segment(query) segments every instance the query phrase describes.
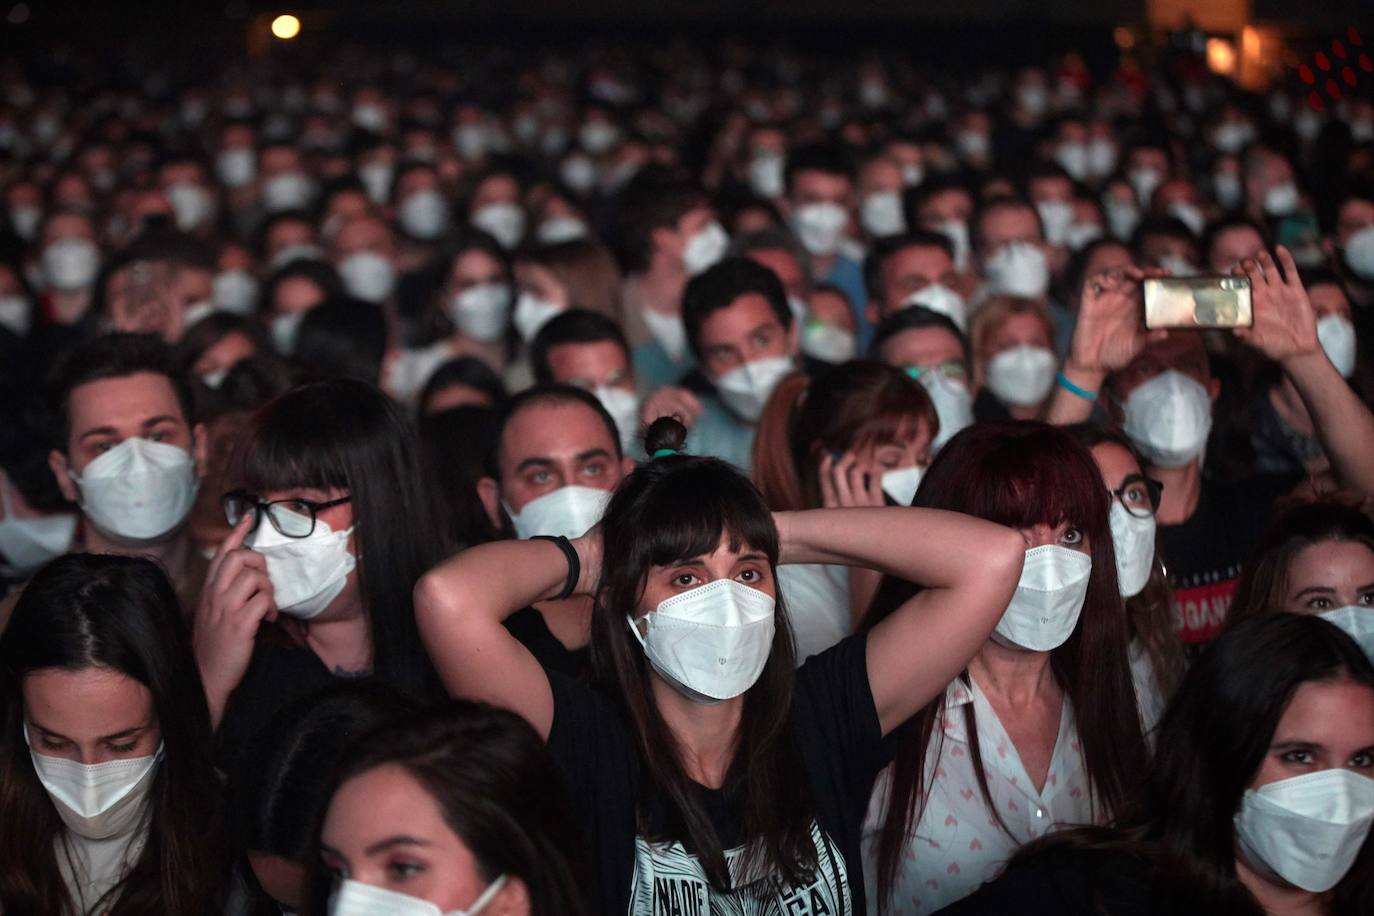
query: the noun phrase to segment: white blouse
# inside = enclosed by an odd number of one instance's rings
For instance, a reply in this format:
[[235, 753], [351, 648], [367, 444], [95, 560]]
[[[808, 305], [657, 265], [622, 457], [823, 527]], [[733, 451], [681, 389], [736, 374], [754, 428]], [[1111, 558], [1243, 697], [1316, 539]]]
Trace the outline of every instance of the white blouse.
[[[976, 682], [957, 679], [946, 689], [944, 711], [927, 749], [925, 778], [926, 801], [897, 873], [889, 913], [902, 916], [932, 913], [970, 894], [997, 875], [1018, 847], [1060, 827], [1097, 823], [1072, 708], [1067, 696], [1063, 702], [1060, 725], [1044, 789], [1037, 792], [1000, 720]], [[877, 861], [878, 836], [887, 805], [890, 769], [879, 777], [870, 802], [863, 835], [864, 868], [869, 914], [878, 914]], [[975, 715], [978, 742], [991, 797], [1010, 835], [988, 809], [972, 763], [964, 710], [971, 704]]]
[[807, 658], [828, 649], [850, 634], [851, 629], [848, 567], [838, 565], [815, 564], [791, 564], [778, 567], [777, 575], [779, 589], [786, 605], [796, 647], [796, 662], [799, 666]]

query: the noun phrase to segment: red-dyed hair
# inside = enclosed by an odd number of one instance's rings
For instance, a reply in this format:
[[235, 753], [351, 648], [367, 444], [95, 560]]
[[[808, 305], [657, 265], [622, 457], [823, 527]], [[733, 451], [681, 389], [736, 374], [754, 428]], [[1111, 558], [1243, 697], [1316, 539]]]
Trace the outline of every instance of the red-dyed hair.
[[[1108, 521], [1109, 497], [1090, 452], [1064, 431], [1043, 423], [1027, 421], [974, 425], [952, 438], [930, 465], [912, 505], [962, 512], [1018, 529], [1068, 522], [1086, 535], [1093, 565], [1082, 614], [1070, 638], [1050, 653], [1051, 670], [1074, 710], [1094, 807], [1106, 813], [1123, 811], [1148, 773], [1148, 755], [1141, 731], [1128, 657], [1129, 629], [1117, 579], [1113, 544]], [[895, 731], [891, 739], [895, 750], [887, 808], [882, 817], [877, 855], [879, 899], [884, 910], [888, 907], [899, 864], [920, 817], [926, 754], [945, 704], [943, 693]], [[912, 596], [919, 587], [887, 576], [880, 586], [862, 626], [866, 632]], [[972, 760], [988, 810], [995, 814], [977, 742], [973, 741]], [[964, 707], [969, 735], [978, 735], [971, 705]]]

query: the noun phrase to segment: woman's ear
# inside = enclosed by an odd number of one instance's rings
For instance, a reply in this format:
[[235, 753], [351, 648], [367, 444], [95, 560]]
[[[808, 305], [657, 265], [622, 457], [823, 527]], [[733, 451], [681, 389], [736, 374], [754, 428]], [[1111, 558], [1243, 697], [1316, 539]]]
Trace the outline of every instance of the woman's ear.
[[495, 916], [529, 916], [531, 909], [530, 898], [528, 888], [523, 880], [517, 877], [512, 876], [507, 878], [506, 882], [487, 909]]

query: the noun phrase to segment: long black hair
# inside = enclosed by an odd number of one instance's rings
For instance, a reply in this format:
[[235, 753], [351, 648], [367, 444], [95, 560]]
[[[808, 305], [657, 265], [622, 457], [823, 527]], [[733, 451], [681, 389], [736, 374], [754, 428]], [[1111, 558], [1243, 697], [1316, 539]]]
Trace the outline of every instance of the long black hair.
[[0, 909], [14, 914], [75, 912], [58, 865], [58, 841], [66, 829], [37, 775], [22, 733], [25, 726], [22, 686], [25, 676], [44, 669], [75, 671], [96, 667], [114, 670], [144, 685], [150, 692], [165, 754], [150, 785], [147, 842], [137, 860], [94, 910], [116, 916], [211, 912], [222, 906], [224, 833], [219, 789], [210, 758], [211, 732], [208, 708], [176, 595], [161, 568], [149, 560], [124, 556], [77, 554], [61, 557], [39, 571], [22, 592], [0, 642], [0, 850]]
[[[389, 763], [399, 765], [431, 795], [446, 823], [471, 851], [481, 878], [488, 885], [502, 875], [522, 881], [528, 893], [530, 916], [584, 916], [589, 912], [585, 899], [587, 864], [580, 850], [585, 845], [573, 818], [570, 801], [544, 741], [522, 718], [505, 710], [467, 701], [453, 701], [447, 705], [398, 719], [369, 733], [344, 755], [329, 795], [349, 779]], [[312, 858], [312, 912], [322, 913], [330, 882], [317, 854]]]
[[[665, 825], [651, 822], [647, 804], [639, 804], [639, 833], [654, 841], [679, 842], [696, 853], [711, 884], [722, 891], [732, 886], [721, 842], [684, 769], [679, 745], [657, 708], [651, 692], [649, 667], [642, 648], [626, 624], [626, 615], [636, 612], [650, 568], [714, 552], [726, 536], [735, 550], [744, 545], [765, 554], [775, 575], [780, 545], [771, 512], [753, 483], [726, 463], [717, 459], [675, 454], [654, 459], [635, 470], [615, 492], [602, 519], [603, 557], [601, 588], [592, 619], [591, 648], [594, 675], [624, 706], [652, 787], [664, 800]], [[817, 866], [810, 830], [813, 809], [798, 752], [788, 733], [794, 681], [795, 653], [787, 614], [780, 593], [775, 605], [775, 633], [769, 657], [756, 683], [745, 694], [736, 750], [725, 784], [737, 784], [745, 851], [742, 873], [750, 879], [770, 873], [791, 884], [805, 883]], [[646, 431], [646, 453], [681, 450], [687, 432], [675, 419], [660, 418]]]
[[238, 471], [243, 487], [258, 493], [306, 487], [345, 490], [350, 494], [357, 548], [358, 581], [371, 635], [374, 675], [391, 686], [412, 693], [430, 690], [438, 683], [418, 635], [411, 596], [418, 577], [442, 557], [442, 547], [413, 427], [403, 410], [375, 386], [358, 380], [336, 379], [298, 387], [267, 404], [254, 415], [240, 448]]

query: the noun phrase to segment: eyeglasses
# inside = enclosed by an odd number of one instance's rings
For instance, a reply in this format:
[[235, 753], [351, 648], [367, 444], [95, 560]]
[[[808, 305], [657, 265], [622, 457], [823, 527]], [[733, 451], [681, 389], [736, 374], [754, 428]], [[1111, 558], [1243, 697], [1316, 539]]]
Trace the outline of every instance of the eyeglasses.
[[1152, 517], [1158, 508], [1164, 484], [1141, 474], [1127, 475], [1120, 488], [1110, 492], [1129, 514], [1138, 518]]
[[913, 379], [919, 380], [925, 373], [937, 373], [951, 380], [962, 381], [966, 379], [966, 373], [963, 365], [956, 361], [948, 361], [935, 366], [907, 366], [905, 370], [906, 374]]
[[256, 514], [251, 529], [256, 530], [265, 514], [274, 529], [283, 536], [296, 539], [309, 537], [315, 529], [318, 513], [322, 510], [350, 502], [351, 495], [324, 502], [318, 502], [302, 499], [285, 499], [266, 502], [243, 490], [237, 490], [224, 495], [222, 502], [228, 524], [236, 527], [250, 512]]

